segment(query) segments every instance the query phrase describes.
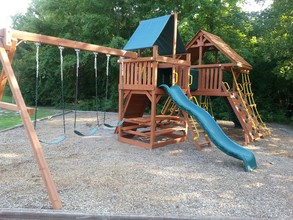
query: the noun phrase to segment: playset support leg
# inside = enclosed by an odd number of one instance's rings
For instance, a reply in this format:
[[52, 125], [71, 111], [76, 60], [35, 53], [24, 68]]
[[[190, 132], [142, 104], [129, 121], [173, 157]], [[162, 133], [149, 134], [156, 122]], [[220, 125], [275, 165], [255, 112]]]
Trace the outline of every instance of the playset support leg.
[[[43, 151], [36, 133], [30, 118], [23, 98], [16, 78], [13, 70], [7, 53], [1, 41], [0, 44], [0, 58], [7, 78], [14, 98], [17, 106], [30, 142], [34, 152], [42, 178], [47, 189], [50, 200], [54, 209], [61, 209], [62, 207], [61, 201], [47, 164]], [[14, 51], [11, 53], [14, 54]]]

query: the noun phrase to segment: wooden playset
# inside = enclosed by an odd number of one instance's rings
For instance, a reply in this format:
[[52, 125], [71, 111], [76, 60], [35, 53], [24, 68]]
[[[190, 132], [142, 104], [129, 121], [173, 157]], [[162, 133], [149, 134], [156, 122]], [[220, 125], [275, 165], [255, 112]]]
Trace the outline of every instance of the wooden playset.
[[[204, 31], [200, 30], [190, 42], [188, 43], [184, 52], [179, 54], [177, 48], [181, 42], [180, 36], [177, 31], [177, 26], [176, 15], [171, 16], [165, 16], [141, 22], [139, 26], [128, 42], [124, 49], [136, 49], [139, 54], [148, 47], [152, 46], [152, 56], [142, 57], [142, 55], [136, 59], [128, 59], [124, 60], [123, 65], [120, 69], [120, 76], [119, 93], [121, 98], [119, 106], [119, 121], [124, 118], [125, 122], [118, 130], [118, 140], [123, 142], [140, 146], [147, 148], [154, 148], [186, 140], [188, 127], [195, 141], [196, 148], [200, 149], [203, 144], [211, 145], [209, 139], [203, 131], [204, 143], [198, 143], [200, 133], [193, 118], [182, 112], [183, 118], [178, 114], [178, 110], [170, 98], [167, 100], [160, 115], [158, 112], [158, 103], [165, 93], [157, 86], [163, 83], [171, 85], [178, 84], [181, 88], [190, 98], [198, 96], [221, 96], [226, 97], [229, 102], [243, 129], [246, 143], [252, 142], [258, 138], [268, 134], [270, 132], [262, 121], [255, 104], [249, 78], [249, 72], [253, 67], [240, 56], [219, 37]], [[163, 56], [159, 53], [166, 53], [166, 45], [160, 42], [160, 36], [172, 35], [174, 40], [171, 44], [172, 53]], [[233, 81], [229, 83], [223, 81], [223, 74], [231, 74]], [[214, 60], [208, 64], [204, 58], [207, 53], [212, 53]], [[218, 56], [225, 56], [229, 62], [221, 63]], [[148, 103], [150, 106], [150, 114], [144, 117], [144, 114]], [[154, 34], [150, 31], [154, 26], [158, 29], [158, 33]], [[145, 38], [149, 39], [154, 38], [150, 45], [147, 45]], [[164, 50], [159, 50], [157, 45], [161, 43]], [[242, 76], [242, 82], [236, 81]], [[174, 25], [173, 29], [168, 26]]]
[[[159, 88], [159, 84], [179, 85], [186, 95], [191, 98], [198, 96], [222, 96], [227, 98], [244, 131], [245, 141], [248, 143], [269, 133], [256, 108], [249, 78], [249, 71], [253, 68], [230, 47], [218, 37], [207, 32], [200, 30], [190, 42], [184, 47], [177, 29], [177, 15], [173, 14], [154, 19], [147, 20], [142, 22], [129, 42], [123, 50], [48, 36], [8, 29], [0, 29], [0, 57], [3, 69], [0, 76], [0, 108], [16, 111], [19, 111], [27, 134], [34, 152], [44, 182], [54, 209], [60, 209], [62, 205], [43, 153], [42, 147], [32, 123], [29, 114], [34, 114], [34, 109], [27, 107], [23, 99], [12, 65], [13, 58], [19, 41], [36, 42], [56, 46], [107, 54], [120, 57], [119, 62], [120, 67], [119, 94], [119, 120], [124, 122], [116, 129], [119, 141], [151, 149], [175, 143], [186, 141], [188, 136], [188, 129], [192, 134], [197, 150], [204, 144], [211, 145], [210, 139], [203, 131], [204, 143], [199, 142], [200, 133], [195, 119], [182, 110], [178, 109], [171, 99], [167, 98], [165, 90]], [[7, 80], [10, 86], [16, 105], [1, 101]], [[232, 74], [233, 81], [229, 83], [223, 81], [223, 74]], [[214, 61], [207, 64], [205, 58], [206, 53], [213, 53]], [[158, 113], [158, 104], [163, 98], [165, 103], [160, 113]], [[219, 55], [226, 57], [229, 62], [220, 63]], [[145, 30], [151, 21], [153, 31]], [[144, 39], [139, 39], [147, 33], [153, 34], [151, 36], [146, 35]], [[239, 77], [243, 81], [238, 83]]]

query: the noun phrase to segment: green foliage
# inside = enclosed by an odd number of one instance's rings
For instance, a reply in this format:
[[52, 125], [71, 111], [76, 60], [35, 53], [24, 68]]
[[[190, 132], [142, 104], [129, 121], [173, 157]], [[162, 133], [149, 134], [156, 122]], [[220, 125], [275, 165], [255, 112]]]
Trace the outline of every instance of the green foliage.
[[254, 33], [259, 44], [258, 53], [265, 62], [270, 63], [272, 62], [276, 64], [273, 69], [274, 73], [275, 74], [287, 80], [293, 81], [293, 59], [292, 55], [293, 49], [293, 8], [291, 0], [277, 0], [279, 1], [274, 1], [271, 8], [259, 14], [253, 14], [252, 18], [255, 24]]
[[[261, 13], [245, 14], [238, 5], [244, 0], [200, 0], [196, 1], [184, 0], [164, 0], [160, 1], [154, 0], [145, 1], [139, 0], [117, 0], [113, 1], [101, 0], [89, 0], [85, 1], [73, 0], [33, 0], [26, 14], [14, 16], [14, 28], [20, 30], [75, 40], [117, 48], [122, 48], [135, 30], [141, 20], [178, 12], [179, 22], [178, 27], [185, 44], [201, 29], [220, 36], [225, 41], [245, 59], [253, 65], [254, 69], [251, 75], [256, 102], [261, 110], [264, 117], [269, 120], [277, 120], [276, 117], [282, 118], [288, 107], [293, 102], [292, 79], [292, 5], [290, 0], [275, 0], [271, 8]], [[39, 105], [60, 106], [60, 64], [59, 51], [57, 47], [42, 45], [40, 49], [40, 62]], [[22, 43], [18, 48], [14, 65], [25, 99], [29, 104], [33, 104], [35, 99], [35, 46], [31, 43]], [[106, 82], [106, 58], [105, 54], [98, 54], [98, 96], [100, 109], [117, 110], [118, 94], [117, 90], [119, 69], [116, 58], [111, 56], [107, 103], [105, 98]], [[95, 109], [95, 86], [93, 62], [93, 54], [81, 50], [80, 57], [80, 70], [78, 100], [80, 109]], [[70, 49], [64, 49], [64, 90], [66, 106], [74, 106], [76, 58], [74, 50]], [[227, 118], [227, 110], [216, 107], [218, 111], [217, 116]], [[208, 60], [213, 59], [213, 55], [211, 54], [204, 59]], [[220, 54], [219, 59], [225, 59]], [[230, 81], [229, 76], [224, 76]]]

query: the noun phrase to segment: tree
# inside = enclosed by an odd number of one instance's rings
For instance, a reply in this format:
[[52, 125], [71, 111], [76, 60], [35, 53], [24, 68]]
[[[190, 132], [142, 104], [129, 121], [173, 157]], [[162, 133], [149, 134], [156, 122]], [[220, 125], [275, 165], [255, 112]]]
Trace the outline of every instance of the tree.
[[293, 13], [291, 1], [283, 0], [277, 0], [279, 1], [274, 1], [270, 8], [262, 12], [249, 14], [250, 22], [253, 28], [252, 28], [249, 35], [253, 43], [253, 63], [254, 68], [252, 76], [254, 81], [256, 82], [254, 87], [258, 95], [260, 106], [261, 104], [264, 113], [270, 121], [289, 121], [285, 117], [285, 115], [290, 116], [290, 110], [292, 113], [293, 93], [292, 79], [293, 81], [292, 66], [293, 62], [292, 58], [293, 46], [292, 38], [293, 30], [292, 23]]
[[293, 80], [293, 59], [292, 55], [293, 51], [293, 9], [292, 2], [288, 0], [279, 0], [273, 2], [272, 7], [260, 14], [257, 18], [257, 29], [262, 31], [258, 32], [258, 36], [260, 44], [260, 51], [262, 55], [264, 60], [270, 62], [274, 62], [277, 64], [273, 71], [279, 76], [283, 77], [287, 80]]

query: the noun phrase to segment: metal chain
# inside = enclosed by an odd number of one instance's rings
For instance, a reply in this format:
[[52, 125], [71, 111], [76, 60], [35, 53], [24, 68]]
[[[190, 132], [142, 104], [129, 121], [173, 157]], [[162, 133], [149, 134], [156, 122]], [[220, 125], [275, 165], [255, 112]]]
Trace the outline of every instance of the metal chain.
[[38, 91], [39, 75], [39, 48], [41, 44], [39, 42], [35, 42], [36, 50], [36, 69], [35, 86], [35, 110], [34, 125], [34, 129], [36, 129], [37, 125], [37, 119], [38, 103]]
[[66, 133], [65, 116], [65, 112], [64, 95], [64, 82], [63, 65], [63, 53], [64, 47], [60, 46], [57, 48], [59, 48], [60, 54], [60, 71], [61, 87], [61, 101], [60, 99], [61, 104], [63, 119], [63, 130], [64, 134]]
[[78, 97], [78, 89], [79, 85], [78, 87], [79, 81], [79, 55], [80, 51], [79, 49], [75, 49], [76, 55], [76, 78], [75, 93], [75, 104], [74, 119], [74, 129], [76, 128], [77, 114]]
[[[108, 99], [108, 90], [109, 76], [108, 78], [109, 74], [109, 64], [110, 56], [112, 55], [108, 54], [105, 56], [107, 56], [107, 60], [106, 73], [106, 86], [105, 101], [106, 102], [105, 104], [106, 106]], [[105, 124], [106, 118], [106, 108], [104, 111], [103, 123]]]
[[98, 103], [98, 77], [97, 70], [98, 72], [97, 63], [97, 57], [98, 53], [96, 52], [92, 53], [94, 54], [94, 63], [95, 79], [95, 92], [96, 98], [95, 103], [96, 101], [95, 105], [96, 103], [96, 116], [97, 124], [99, 127], [99, 117], [98, 112], [99, 108]]

